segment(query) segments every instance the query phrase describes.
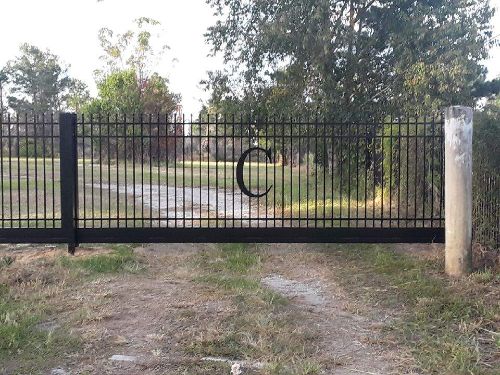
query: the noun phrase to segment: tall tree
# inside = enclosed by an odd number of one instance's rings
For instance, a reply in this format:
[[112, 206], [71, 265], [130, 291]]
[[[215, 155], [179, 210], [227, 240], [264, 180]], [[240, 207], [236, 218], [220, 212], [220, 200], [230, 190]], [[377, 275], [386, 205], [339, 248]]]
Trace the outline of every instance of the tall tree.
[[65, 107], [69, 92], [74, 83], [68, 74], [68, 68], [60, 63], [59, 57], [53, 54], [49, 51], [43, 51], [36, 47], [28, 44], [22, 44], [20, 48], [20, 55], [14, 59], [8, 62], [5, 70], [9, 83], [9, 90], [8, 103], [10, 108], [16, 112], [23, 112], [32, 111], [38, 113], [52, 111], [57, 111]]
[[89, 103], [91, 99], [89, 91], [87, 85], [83, 82], [77, 79], [73, 79], [67, 95], [66, 104], [67, 109], [76, 112], [81, 112], [84, 107]]
[[144, 112], [149, 113], [171, 113], [176, 110], [181, 101], [181, 97], [180, 94], [176, 94], [171, 92], [168, 86], [168, 80], [156, 73], [153, 73], [144, 84], [142, 92], [142, 100]]
[[141, 99], [139, 93], [139, 85], [135, 71], [131, 70], [124, 70], [111, 73], [98, 83], [98, 97], [90, 102], [85, 108], [83, 112], [96, 113], [123, 113], [128, 114], [137, 113], [141, 113], [143, 109], [141, 103]]
[[473, 87], [485, 78], [485, 70], [480, 63], [486, 56], [491, 40], [491, 19], [493, 12], [487, 1], [479, 0], [309, 0], [301, 1], [289, 0], [274, 2], [255, 0], [208, 0], [219, 16], [217, 23], [205, 34], [215, 53], [222, 53], [228, 68], [225, 73], [241, 99], [250, 91], [266, 98], [271, 94], [288, 92], [294, 108], [320, 109], [324, 113], [342, 113], [347, 116], [360, 111], [376, 114], [382, 111], [429, 111], [451, 104], [471, 104]]
[[104, 64], [104, 68], [96, 71], [96, 76], [98, 80], [104, 78], [107, 74], [123, 70], [131, 69], [136, 72], [139, 83], [139, 90], [143, 90], [144, 84], [152, 73], [159, 60], [170, 47], [162, 42], [159, 29], [161, 25], [158, 21], [151, 18], [142, 17], [135, 20], [132, 28], [122, 33], [117, 33], [107, 28], [100, 29], [98, 36], [103, 53], [100, 58]]
[[109, 29], [104, 28], [99, 31], [99, 39], [103, 52], [101, 59], [105, 66], [101, 69], [96, 71], [96, 79], [100, 95], [85, 108], [90, 112], [137, 113], [145, 112], [154, 113], [172, 113], [179, 104], [181, 99], [180, 95], [170, 92], [167, 79], [154, 72], [160, 58], [169, 47], [160, 41], [159, 32], [160, 23], [154, 19], [143, 17], [134, 21], [133, 28], [123, 33], [116, 33]]
[[122, 113], [126, 114], [141, 113], [164, 113], [171, 114], [176, 108], [180, 101], [180, 95], [176, 94], [170, 92], [167, 85], [168, 81], [155, 73], [144, 83], [142, 89], [139, 89], [140, 83], [137, 74], [135, 70], [130, 69], [110, 73], [105, 79], [98, 83], [98, 97], [87, 104], [84, 108], [83, 112], [94, 113]]
[[7, 79], [7, 75], [4, 69], [1, 69], [0, 72], [0, 119], [1, 119], [6, 109], [4, 105], [4, 98], [6, 85], [8, 81]]

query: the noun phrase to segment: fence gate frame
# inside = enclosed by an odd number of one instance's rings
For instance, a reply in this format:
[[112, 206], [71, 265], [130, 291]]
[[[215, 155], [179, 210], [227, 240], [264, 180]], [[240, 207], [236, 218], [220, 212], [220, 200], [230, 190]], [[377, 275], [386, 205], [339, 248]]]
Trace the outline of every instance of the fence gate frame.
[[[76, 247], [81, 243], [169, 243], [188, 242], [192, 243], [211, 242], [217, 243], [232, 242], [263, 243], [390, 243], [442, 243], [445, 239], [445, 229], [443, 225], [428, 227], [300, 227], [217, 227], [162, 227], [154, 228], [146, 227], [90, 228], [79, 226], [78, 150], [77, 133], [78, 119], [75, 113], [59, 113], [59, 137], [61, 189], [60, 193], [61, 205], [61, 228], [0, 228], [0, 242], [9, 243], [66, 243], [70, 253], [74, 253]], [[443, 217], [434, 219], [443, 223]], [[445, 138], [441, 133], [441, 143]]]

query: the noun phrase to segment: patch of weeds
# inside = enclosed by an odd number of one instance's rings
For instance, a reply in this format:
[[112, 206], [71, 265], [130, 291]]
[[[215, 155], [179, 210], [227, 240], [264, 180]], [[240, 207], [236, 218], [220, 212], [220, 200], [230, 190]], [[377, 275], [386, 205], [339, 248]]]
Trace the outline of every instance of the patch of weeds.
[[214, 285], [221, 288], [228, 290], [257, 290], [260, 288], [260, 284], [258, 281], [249, 279], [244, 277], [225, 275], [213, 274], [209, 274], [198, 277], [194, 281], [202, 282]]
[[1, 283], [0, 286], [0, 297], [3, 298], [3, 297], [8, 295], [9, 291], [9, 286], [7, 284], [3, 283]]
[[469, 277], [469, 278], [478, 283], [484, 284], [488, 284], [496, 279], [500, 279], [500, 275], [496, 275], [490, 270], [492, 269], [485, 269], [485, 270], [473, 272]]
[[321, 366], [317, 363], [309, 361], [307, 361], [300, 365], [300, 372], [298, 372], [302, 375], [308, 375], [319, 374], [321, 371]]
[[260, 297], [263, 302], [269, 305], [284, 306], [288, 305], [289, 301], [287, 298], [278, 293], [273, 291], [266, 288], [261, 288], [260, 291]]
[[[330, 254], [345, 265], [340, 271], [343, 276], [338, 279], [352, 290], [352, 279], [356, 280], [356, 293], [363, 295], [371, 300], [376, 299], [386, 305], [398, 309], [403, 305], [401, 320], [393, 324], [390, 329], [411, 350], [420, 369], [429, 373], [478, 374], [497, 374], [500, 369], [494, 353], [498, 350], [491, 335], [485, 335], [485, 332], [495, 332], [500, 325], [498, 285], [494, 285], [496, 278], [490, 271], [477, 272], [468, 278], [457, 281], [450, 280], [437, 272], [436, 262], [426, 261], [383, 248], [378, 245], [369, 247], [365, 246], [336, 246]], [[490, 286], [488, 293], [484, 290]]]
[[133, 248], [127, 245], [115, 245], [111, 253], [93, 255], [80, 257], [64, 256], [60, 258], [61, 265], [69, 268], [80, 269], [89, 274], [97, 274], [110, 273], [127, 272], [134, 273], [143, 270], [143, 266], [134, 252]]
[[259, 266], [261, 261], [259, 253], [254, 252], [250, 251], [245, 244], [224, 244], [221, 249], [223, 255], [224, 261], [224, 267], [229, 271], [236, 273], [243, 274], [247, 273], [254, 267]]
[[231, 370], [231, 366], [227, 363], [223, 362], [216, 362], [200, 361], [193, 363], [181, 363], [178, 367], [176, 374], [184, 374], [195, 375], [218, 374], [230, 374]]
[[208, 252], [200, 254], [197, 258], [198, 265], [213, 272], [221, 272], [221, 271], [234, 273], [244, 275], [259, 267], [261, 262], [260, 255], [256, 252], [249, 250], [247, 244], [224, 244], [220, 246], [216, 252]]
[[302, 362], [298, 362], [282, 363], [283, 362], [272, 363], [266, 366], [266, 373], [273, 375], [314, 375], [322, 373], [322, 367], [317, 363], [311, 361], [307, 361]]
[[251, 346], [243, 342], [239, 336], [238, 332], [231, 331], [216, 337], [207, 339], [197, 340], [193, 342], [188, 346], [187, 350], [189, 353], [204, 357], [208, 356], [229, 358], [232, 359], [239, 359], [251, 357], [255, 352]]
[[[300, 323], [304, 320], [299, 311], [288, 307], [288, 299], [264, 287], [261, 283], [261, 256], [255, 251], [251, 250], [245, 245], [232, 244], [222, 246], [215, 250], [197, 255], [196, 265], [201, 274], [195, 280], [212, 286], [217, 294], [231, 304], [231, 314], [218, 317], [200, 332], [193, 333], [184, 340], [185, 350], [189, 353], [198, 357], [209, 356], [224, 357], [236, 360], [247, 359], [267, 363], [286, 363], [282, 374], [314, 374], [319, 373], [318, 367], [306, 362], [313, 354], [317, 332]], [[264, 373], [281, 373], [268, 371]]]
[[14, 263], [15, 259], [14, 257], [8, 256], [2, 256], [0, 259], [0, 269], [8, 267]]
[[[46, 307], [42, 301], [30, 300], [25, 297], [15, 295], [6, 285], [1, 285], [0, 293], [0, 362], [20, 373], [31, 373], [36, 372], [56, 358], [60, 357], [65, 354], [60, 348], [76, 348], [78, 344], [77, 340], [66, 333], [61, 327], [50, 331], [41, 329], [37, 326], [45, 316]], [[0, 371], [6, 370], [0, 367]]]

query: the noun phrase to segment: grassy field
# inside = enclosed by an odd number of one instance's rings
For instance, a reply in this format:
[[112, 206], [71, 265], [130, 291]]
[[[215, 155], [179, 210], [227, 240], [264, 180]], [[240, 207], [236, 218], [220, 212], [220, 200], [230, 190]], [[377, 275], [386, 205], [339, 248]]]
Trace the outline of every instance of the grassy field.
[[[235, 178], [235, 162], [211, 162], [189, 161], [165, 164], [146, 164], [142, 167], [129, 161], [117, 165], [113, 162], [100, 165], [95, 161], [78, 159], [79, 210], [82, 225], [124, 226], [126, 221], [117, 219], [126, 217], [131, 226], [133, 216], [143, 225], [142, 218], [212, 218], [211, 223], [202, 220], [189, 225], [204, 226], [216, 226], [225, 219], [233, 217], [233, 206], [240, 206], [234, 217], [241, 218], [244, 213], [260, 220], [265, 217], [271, 218], [270, 225], [275, 225], [276, 219], [289, 219], [286, 226], [374, 226], [439, 225], [438, 219], [432, 222], [419, 220], [396, 221], [397, 216], [422, 217], [421, 209], [415, 212], [414, 200], [405, 201], [403, 194], [385, 192], [384, 197], [380, 188], [365, 187], [364, 176], [359, 175], [359, 182], [348, 188], [345, 179], [340, 190], [340, 178], [324, 172], [322, 168], [304, 165], [294, 167], [253, 162], [245, 164], [244, 176], [247, 187], [254, 192], [262, 192], [271, 187], [268, 195], [257, 200], [242, 195]], [[55, 159], [54, 166], [50, 160], [13, 159], [11, 165], [4, 160], [2, 171], [1, 214], [4, 219], [15, 219], [12, 226], [57, 226], [60, 215], [60, 200], [59, 161]], [[163, 226], [171, 224], [168, 220], [146, 220], [146, 226]], [[435, 217], [439, 217], [439, 206], [427, 204], [426, 215], [430, 216], [432, 208]]]

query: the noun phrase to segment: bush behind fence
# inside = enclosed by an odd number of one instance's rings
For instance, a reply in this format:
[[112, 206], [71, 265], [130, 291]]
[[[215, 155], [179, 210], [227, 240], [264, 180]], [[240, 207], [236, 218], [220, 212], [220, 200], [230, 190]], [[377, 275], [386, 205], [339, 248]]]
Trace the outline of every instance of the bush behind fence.
[[476, 170], [473, 177], [473, 236], [474, 242], [490, 248], [500, 249], [500, 181], [498, 173], [478, 168], [473, 168]]

